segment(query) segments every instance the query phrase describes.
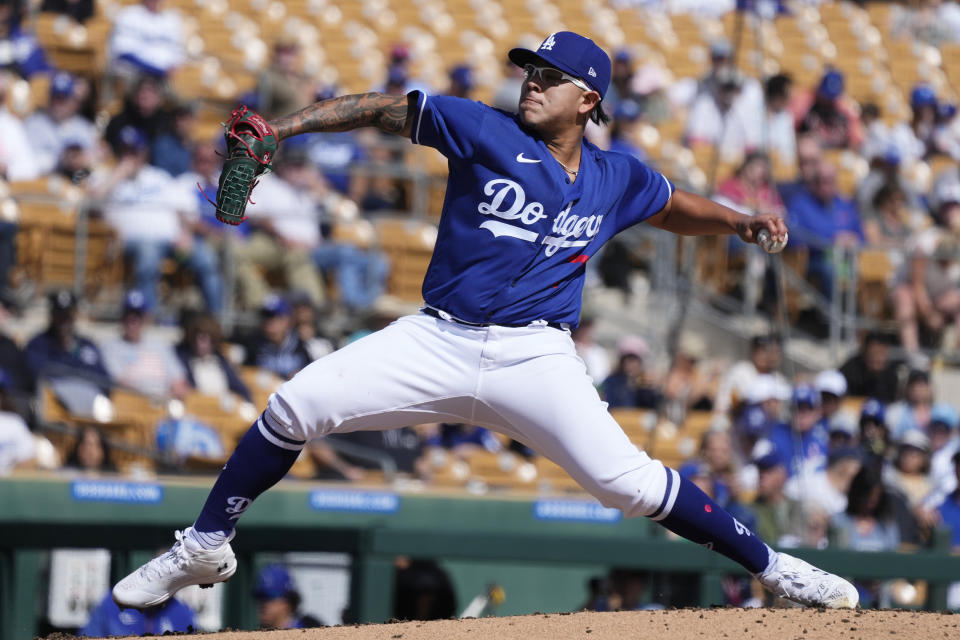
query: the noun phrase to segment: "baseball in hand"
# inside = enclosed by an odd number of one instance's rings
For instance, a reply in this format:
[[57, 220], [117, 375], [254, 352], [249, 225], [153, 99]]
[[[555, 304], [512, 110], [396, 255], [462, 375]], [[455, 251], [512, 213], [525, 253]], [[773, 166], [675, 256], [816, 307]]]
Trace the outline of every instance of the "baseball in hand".
[[784, 234], [782, 241], [774, 241], [768, 229], [761, 229], [757, 235], [757, 243], [766, 253], [779, 253], [785, 248], [788, 239], [788, 235]]

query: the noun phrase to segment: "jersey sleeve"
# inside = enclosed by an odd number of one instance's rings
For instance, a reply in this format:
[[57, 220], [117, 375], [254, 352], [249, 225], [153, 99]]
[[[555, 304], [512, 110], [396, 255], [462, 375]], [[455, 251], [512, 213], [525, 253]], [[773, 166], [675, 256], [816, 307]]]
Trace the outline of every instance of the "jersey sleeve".
[[632, 156], [625, 156], [627, 165], [625, 192], [620, 204], [617, 216], [618, 231], [643, 221], [662, 210], [671, 197], [675, 189], [674, 185], [662, 174], [653, 170], [643, 163]]
[[449, 159], [470, 159], [474, 154], [479, 142], [482, 122], [489, 108], [478, 102], [450, 96], [431, 96], [418, 91], [416, 116], [411, 131], [411, 141], [417, 144], [433, 147]]

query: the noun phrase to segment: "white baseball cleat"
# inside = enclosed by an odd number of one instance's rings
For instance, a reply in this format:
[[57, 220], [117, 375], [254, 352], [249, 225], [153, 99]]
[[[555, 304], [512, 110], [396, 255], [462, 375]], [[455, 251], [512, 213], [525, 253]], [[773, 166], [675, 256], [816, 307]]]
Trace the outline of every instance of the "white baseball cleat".
[[772, 561], [766, 570], [756, 576], [763, 586], [776, 595], [807, 606], [834, 608], [856, 608], [859, 600], [859, 595], [854, 585], [842, 578], [819, 569], [800, 559], [787, 554], [774, 552]]
[[205, 550], [189, 536], [190, 527], [181, 532], [175, 531], [176, 541], [171, 550], [153, 559], [120, 581], [112, 590], [113, 599], [120, 608], [144, 609], [162, 604], [183, 588], [192, 585], [206, 587], [228, 580], [237, 570], [237, 562], [228, 540], [216, 550]]

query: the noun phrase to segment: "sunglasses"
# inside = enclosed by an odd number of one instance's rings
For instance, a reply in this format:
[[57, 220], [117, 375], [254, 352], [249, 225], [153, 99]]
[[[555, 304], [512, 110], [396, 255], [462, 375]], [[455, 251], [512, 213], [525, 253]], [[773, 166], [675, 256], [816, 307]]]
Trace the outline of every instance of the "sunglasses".
[[565, 81], [569, 81], [577, 87], [585, 91], [592, 91], [592, 89], [582, 80], [552, 67], [542, 67], [527, 63], [523, 66], [524, 80], [539, 78], [544, 85], [551, 86], [557, 85]]

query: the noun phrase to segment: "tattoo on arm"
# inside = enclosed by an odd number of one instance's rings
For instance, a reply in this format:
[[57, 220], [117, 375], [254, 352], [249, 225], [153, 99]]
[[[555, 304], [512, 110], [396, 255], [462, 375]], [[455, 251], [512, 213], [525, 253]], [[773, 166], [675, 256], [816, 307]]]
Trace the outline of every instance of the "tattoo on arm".
[[345, 131], [368, 126], [376, 127], [385, 132], [403, 135], [409, 135], [416, 107], [416, 94], [395, 96], [378, 93], [367, 93], [338, 97], [313, 104], [292, 114], [276, 119], [270, 123], [281, 140], [301, 133]]

